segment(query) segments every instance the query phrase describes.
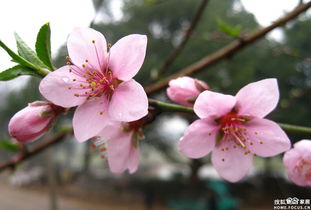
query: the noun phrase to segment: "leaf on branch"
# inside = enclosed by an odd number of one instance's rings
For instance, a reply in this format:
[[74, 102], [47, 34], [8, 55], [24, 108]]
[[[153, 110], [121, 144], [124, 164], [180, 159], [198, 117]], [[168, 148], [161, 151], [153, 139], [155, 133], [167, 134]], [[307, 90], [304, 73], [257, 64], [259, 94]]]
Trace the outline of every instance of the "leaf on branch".
[[45, 65], [51, 70], [53, 70], [53, 68], [51, 56], [51, 49], [50, 34], [51, 32], [49, 23], [45, 23], [40, 29], [37, 36], [36, 45], [35, 43], [36, 52], [38, 56]]
[[1, 140], [0, 143], [0, 149], [2, 149], [10, 151], [15, 153], [19, 151], [20, 151], [20, 147], [16, 144], [13, 143], [9, 140]]
[[0, 47], [1, 47], [10, 55], [14, 62], [18, 63], [23, 66], [29, 68], [39, 70], [41, 70], [41, 68], [31, 63], [27, 60], [14, 52], [8, 47], [0, 40]]
[[224, 22], [223, 20], [219, 19], [217, 20], [220, 31], [221, 31], [226, 34], [235, 38], [237, 38], [240, 34], [241, 30], [241, 26], [237, 26], [233, 27]]
[[35, 71], [29, 68], [19, 65], [13, 67], [8, 69], [1, 72], [0, 73], [0, 81], [5, 81], [10, 80], [22, 75], [29, 75], [41, 77]]
[[35, 52], [25, 43], [17, 33], [14, 33], [18, 50], [18, 54], [24, 58], [28, 61], [36, 65], [44, 68], [48, 68], [37, 56]]

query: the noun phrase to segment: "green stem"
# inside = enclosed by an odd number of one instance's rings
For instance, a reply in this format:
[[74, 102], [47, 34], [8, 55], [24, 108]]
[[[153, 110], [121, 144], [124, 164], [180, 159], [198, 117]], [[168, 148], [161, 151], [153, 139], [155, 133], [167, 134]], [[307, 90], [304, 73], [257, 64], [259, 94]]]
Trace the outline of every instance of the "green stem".
[[41, 68], [40, 69], [36, 69], [39, 74], [43, 77], [44, 77], [48, 74], [52, 72], [47, 69]]
[[150, 105], [155, 107], [161, 111], [162, 112], [183, 112], [190, 113], [194, 114], [193, 108], [179, 105], [167, 103], [159, 101], [153, 99], [149, 99], [149, 103]]
[[300, 126], [287, 124], [282, 123], [278, 123], [282, 129], [287, 131], [290, 132], [302, 134], [311, 135], [311, 128], [309, 127]]
[[[149, 99], [149, 103], [152, 107], [153, 106], [162, 112], [181, 112], [195, 114], [193, 108], [180, 105], [172, 104], [159, 101], [153, 99]], [[309, 127], [300, 126], [288, 124], [280, 123], [278, 123], [282, 129], [288, 132], [303, 134], [307, 135], [311, 135], [311, 128]]]

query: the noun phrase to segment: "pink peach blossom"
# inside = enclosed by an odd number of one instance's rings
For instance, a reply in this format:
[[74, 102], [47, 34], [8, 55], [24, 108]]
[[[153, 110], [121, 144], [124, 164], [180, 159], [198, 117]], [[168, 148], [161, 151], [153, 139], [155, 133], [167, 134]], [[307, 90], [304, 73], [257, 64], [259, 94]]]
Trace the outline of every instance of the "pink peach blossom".
[[107, 124], [111, 120], [127, 122], [137, 120], [146, 115], [148, 107], [148, 102], [146, 94], [142, 86], [133, 79], [141, 67], [145, 57], [147, 42], [147, 37], [144, 35], [133, 34], [124, 37], [117, 42], [108, 50], [105, 38], [101, 33], [89, 28], [76, 28], [69, 36], [67, 44], [71, 65], [64, 66], [49, 74], [41, 81], [39, 89], [42, 95], [53, 103], [63, 107], [71, 107], [78, 106], [73, 118], [73, 126], [75, 135], [78, 141], [82, 142], [98, 134]]
[[302, 140], [294, 144], [294, 148], [286, 152], [283, 159], [284, 164], [287, 169], [288, 173], [288, 177], [289, 177], [291, 181], [300, 186], [307, 187], [311, 187], [311, 141], [309, 140]]
[[55, 105], [54, 105], [49, 102], [42, 101], [38, 101], [29, 104], [29, 105], [15, 114], [11, 119], [8, 126], [9, 134], [20, 142], [24, 143], [31, 142], [38, 139], [40, 137], [48, 130], [55, 117], [61, 112], [65, 110], [64, 109]]
[[226, 95], [210, 91], [204, 91], [198, 97], [194, 105], [194, 111], [201, 119], [195, 121], [187, 128], [179, 143], [179, 150], [188, 157], [195, 158], [200, 158], [206, 155], [212, 151], [212, 163], [221, 177], [231, 182], [235, 182], [243, 178], [249, 171], [252, 165], [252, 159], [254, 154], [264, 157], [274, 156], [289, 149], [291, 144], [287, 136], [281, 128], [274, 122], [263, 118], [275, 108], [279, 99], [279, 93], [276, 79], [266, 79], [260, 81], [248, 84], [239, 91], [236, 96]]
[[170, 100], [186, 106], [190, 106], [192, 107], [196, 99], [200, 93], [206, 90], [208, 90], [208, 86], [205, 82], [186, 76], [182, 77], [180, 77], [169, 82], [169, 86], [167, 89], [167, 94]]
[[104, 158], [107, 158], [110, 170], [114, 173], [121, 173], [128, 169], [130, 173], [134, 173], [137, 170], [139, 162], [139, 156], [138, 139], [143, 138], [142, 129], [142, 119], [137, 121], [129, 122], [111, 122], [99, 133], [99, 137], [95, 141], [95, 145], [100, 147], [100, 149]]

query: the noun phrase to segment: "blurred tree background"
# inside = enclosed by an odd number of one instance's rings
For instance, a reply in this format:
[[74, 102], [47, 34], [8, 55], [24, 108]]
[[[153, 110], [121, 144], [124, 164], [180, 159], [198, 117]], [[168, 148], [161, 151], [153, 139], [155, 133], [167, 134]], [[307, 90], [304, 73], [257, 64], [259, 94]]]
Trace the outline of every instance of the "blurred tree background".
[[[176, 72], [223, 47], [232, 41], [236, 39], [222, 28], [227, 26], [232, 30], [237, 30], [240, 35], [246, 34], [254, 31], [260, 27], [253, 15], [246, 11], [239, 0], [227, 0], [209, 1], [204, 13], [185, 48], [172, 65], [163, 72], [158, 72], [162, 62], [180, 42], [200, 1], [180, 0], [123, 0], [122, 17], [119, 21], [114, 19], [111, 9], [111, 1], [93, 0], [97, 13], [96, 17], [92, 24], [93, 28], [103, 33], [108, 41], [113, 44], [122, 37], [132, 33], [146, 34], [148, 38], [148, 44], [147, 55], [143, 66], [136, 79], [145, 86]], [[280, 101], [277, 110], [267, 117], [278, 122], [307, 126], [311, 126], [310, 115], [311, 99], [310, 95], [311, 83], [311, 44], [310, 37], [311, 31], [310, 16], [304, 15], [283, 27], [284, 36], [282, 40], [277, 41], [272, 38], [264, 38], [221, 62], [194, 76], [207, 82], [212, 90], [234, 95], [239, 89], [248, 83], [271, 77], [277, 77], [280, 89]], [[158, 192], [163, 193], [162, 197], [168, 196], [167, 200], [172, 199], [181, 194], [181, 186], [188, 190], [193, 187], [187, 187], [188, 177], [199, 176], [199, 168], [209, 161], [209, 157], [199, 161], [191, 161], [179, 155], [176, 149], [177, 141], [188, 121], [194, 120], [193, 116], [173, 114], [160, 116], [145, 131], [146, 139], [141, 142], [142, 163], [139, 171], [131, 177], [132, 182], [143, 189], [150, 185]], [[23, 89], [8, 95], [0, 111], [2, 137], [5, 137], [8, 121], [13, 114], [31, 102], [40, 98], [38, 91], [39, 79], [30, 79]], [[161, 183], [150, 178], [147, 185], [147, 178], [142, 178], [146, 173], [144, 169], [157, 168], [165, 162], [174, 165], [176, 170], [170, 178], [170, 182]], [[245, 189], [244, 193], [253, 188], [246, 184], [252, 183], [254, 188], [259, 183], [267, 187], [263, 182], [262, 170], [256, 178], [249, 178], [238, 184], [229, 186], [234, 196], [242, 198], [241, 192]], [[98, 169], [98, 165], [104, 164], [104, 160], [92, 160], [97, 158], [98, 154], [91, 152], [87, 146], [83, 151], [86, 162], [79, 164], [78, 171], [90, 165], [92, 172], [85, 172], [92, 176]], [[272, 181], [276, 193], [282, 191], [283, 195], [278, 197], [297, 195], [292, 192], [305, 192], [302, 188], [285, 186], [285, 180], [280, 184], [284, 187], [277, 187], [276, 181]], [[65, 45], [59, 50], [59, 54], [55, 59], [54, 65], [59, 67], [65, 64], [66, 48]], [[277, 157], [272, 161], [264, 162], [264, 170], [277, 166], [277, 171], [281, 166], [281, 157]], [[304, 136], [293, 134], [289, 134], [293, 143], [305, 137]], [[164, 90], [153, 96], [162, 100], [167, 100]], [[72, 143], [65, 142], [55, 147], [54, 151], [62, 147], [73, 147]], [[63, 117], [59, 120], [67, 123], [71, 114]], [[215, 188], [204, 185], [203, 189], [209, 188], [209, 194]], [[105, 175], [109, 174], [108, 169], [101, 169]], [[244, 186], [244, 188], [237, 190], [237, 186]], [[259, 165], [263, 164], [262, 160], [258, 160]], [[163, 125], [167, 125], [168, 129], [164, 129]]]

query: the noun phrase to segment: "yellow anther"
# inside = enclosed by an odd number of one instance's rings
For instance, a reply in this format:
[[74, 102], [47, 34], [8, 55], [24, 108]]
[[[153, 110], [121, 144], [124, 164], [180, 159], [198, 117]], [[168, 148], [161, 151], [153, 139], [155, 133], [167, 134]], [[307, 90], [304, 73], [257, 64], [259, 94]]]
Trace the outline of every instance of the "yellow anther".
[[100, 112], [100, 115], [103, 115], [103, 112]]
[[95, 40], [92, 40], [93, 45], [95, 42]]
[[96, 87], [96, 81], [95, 83], [94, 81], [90, 83], [90, 87], [92, 88]]
[[108, 43], [108, 48], [111, 48], [112, 46], [112, 44], [110, 43]]
[[70, 62], [66, 62], [67, 66], [68, 65], [72, 64]]
[[71, 90], [73, 88], [69, 86], [68, 89]]
[[68, 56], [66, 56], [66, 60], [70, 60], [70, 57]]
[[258, 143], [263, 144], [263, 142], [261, 141]]
[[85, 68], [87, 66], [84, 64], [82, 64], [82, 67]]
[[79, 94], [75, 93], [74, 96], [79, 97]]

